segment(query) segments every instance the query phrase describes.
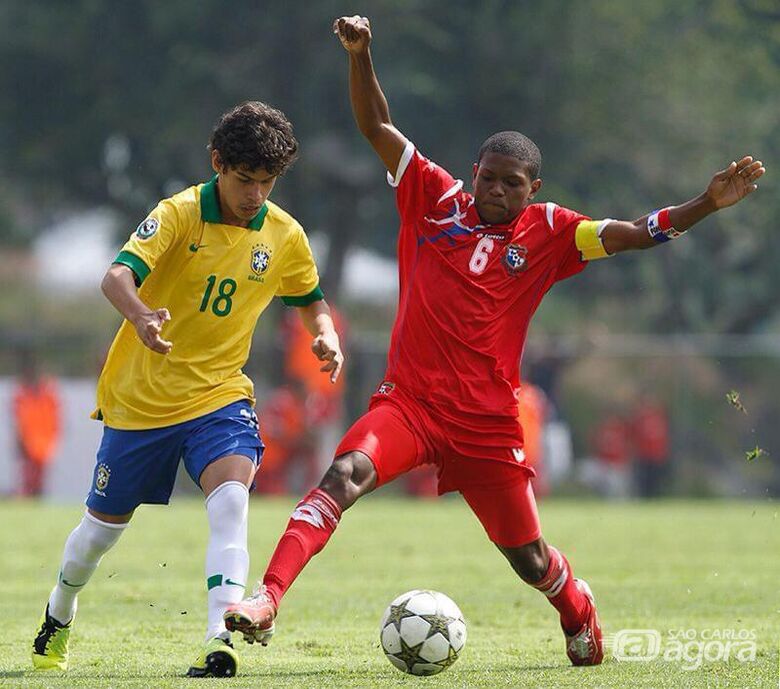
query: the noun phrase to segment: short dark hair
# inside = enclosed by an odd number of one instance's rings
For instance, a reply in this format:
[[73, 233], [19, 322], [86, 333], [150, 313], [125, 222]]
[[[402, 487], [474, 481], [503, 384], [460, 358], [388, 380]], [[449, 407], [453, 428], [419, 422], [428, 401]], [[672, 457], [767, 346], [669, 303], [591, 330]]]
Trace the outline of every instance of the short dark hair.
[[487, 138], [480, 147], [478, 163], [486, 152], [493, 152], [514, 157], [527, 165], [530, 176], [534, 179], [538, 178], [541, 167], [541, 154], [539, 149], [533, 141], [518, 131], [503, 131], [494, 134]]
[[294, 135], [292, 125], [282, 112], [258, 101], [247, 101], [235, 107], [220, 117], [211, 135], [208, 147], [210, 151], [218, 151], [221, 160], [224, 165], [231, 168], [245, 167], [251, 170], [263, 169], [272, 174], [282, 174], [290, 167], [297, 157], [298, 143]]

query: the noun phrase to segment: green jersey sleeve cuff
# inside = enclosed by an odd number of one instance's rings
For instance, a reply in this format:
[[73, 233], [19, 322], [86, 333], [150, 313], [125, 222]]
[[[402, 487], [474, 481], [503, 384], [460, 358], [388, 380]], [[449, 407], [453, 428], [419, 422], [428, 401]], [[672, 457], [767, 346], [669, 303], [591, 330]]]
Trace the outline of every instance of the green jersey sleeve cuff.
[[151, 271], [147, 265], [142, 259], [127, 251], [121, 251], [112, 263], [117, 264], [121, 264], [130, 268], [133, 272], [136, 286], [139, 288]]
[[319, 285], [315, 289], [307, 295], [294, 297], [288, 296], [283, 296], [281, 297], [284, 304], [288, 306], [295, 306], [299, 307], [303, 306], [307, 306], [317, 301], [324, 299], [324, 295]]

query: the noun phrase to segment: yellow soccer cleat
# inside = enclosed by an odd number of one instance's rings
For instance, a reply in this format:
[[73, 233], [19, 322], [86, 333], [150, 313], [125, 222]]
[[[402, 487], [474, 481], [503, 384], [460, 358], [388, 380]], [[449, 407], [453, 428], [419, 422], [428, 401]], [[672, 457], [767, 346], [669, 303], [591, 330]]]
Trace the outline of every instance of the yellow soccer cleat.
[[202, 651], [187, 672], [187, 676], [196, 678], [207, 677], [233, 677], [237, 673], [239, 658], [231, 643], [219, 637], [215, 637], [206, 643]]
[[48, 603], [40, 622], [40, 627], [33, 644], [32, 659], [33, 665], [36, 670], [68, 670], [68, 643], [73, 619], [66, 624], [60, 623], [49, 615]]

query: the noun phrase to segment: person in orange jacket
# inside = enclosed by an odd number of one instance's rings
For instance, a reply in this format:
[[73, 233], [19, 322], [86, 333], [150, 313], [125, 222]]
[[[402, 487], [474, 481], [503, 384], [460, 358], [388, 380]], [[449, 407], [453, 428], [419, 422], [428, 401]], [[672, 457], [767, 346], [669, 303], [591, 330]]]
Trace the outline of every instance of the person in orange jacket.
[[41, 375], [32, 354], [26, 352], [22, 358], [21, 375], [13, 392], [13, 416], [16, 441], [21, 467], [21, 479], [20, 494], [27, 496], [38, 496], [42, 494], [47, 469], [51, 462], [56, 451], [60, 436], [60, 403], [58, 389], [55, 380]]
[[517, 394], [518, 400], [518, 417], [523, 433], [525, 461], [535, 470], [536, 475], [533, 479], [534, 490], [537, 497], [549, 494], [549, 486], [545, 464], [544, 449], [544, 428], [547, 418], [549, 405], [547, 397], [541, 388], [527, 381], [523, 381]]
[[262, 424], [262, 430], [265, 447], [263, 458], [263, 472], [257, 483], [257, 493], [263, 494], [285, 495], [290, 489], [289, 480], [293, 463], [302, 460], [309, 464], [315, 449], [310, 425], [307, 418], [307, 400], [308, 394], [303, 384], [297, 380], [290, 380], [271, 391], [259, 412]]
[[[304, 412], [306, 431], [305, 451], [299, 454], [304, 483], [307, 489], [316, 484], [322, 473], [331, 462], [333, 447], [337, 444], [342, 431], [346, 378], [343, 373], [334, 384], [328, 380], [323, 386], [320, 372], [321, 362], [311, 362], [311, 343], [297, 320], [286, 315], [281, 327], [285, 354], [284, 371], [286, 379], [301, 392], [304, 403]], [[348, 337], [348, 325], [345, 317], [335, 308], [331, 306], [331, 313], [334, 323], [344, 342]]]

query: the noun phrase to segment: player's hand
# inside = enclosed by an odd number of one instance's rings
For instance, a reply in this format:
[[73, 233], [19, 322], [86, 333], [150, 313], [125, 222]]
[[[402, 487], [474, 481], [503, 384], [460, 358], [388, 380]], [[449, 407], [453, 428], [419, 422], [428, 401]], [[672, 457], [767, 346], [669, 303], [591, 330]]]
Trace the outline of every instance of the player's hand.
[[171, 350], [173, 346], [171, 342], [162, 339], [161, 334], [162, 327], [164, 323], [171, 320], [170, 312], [165, 308], [161, 308], [154, 311], [145, 312], [135, 317], [132, 322], [136, 329], [137, 333], [143, 344], [153, 351], [163, 354], [168, 354]]
[[317, 336], [313, 341], [312, 346], [312, 351], [319, 360], [325, 362], [319, 371], [330, 373], [330, 379], [331, 383], [335, 383], [338, 378], [344, 363], [344, 356], [341, 350], [339, 339], [335, 331], [331, 331]]
[[357, 54], [365, 51], [368, 47], [371, 41], [371, 32], [369, 20], [365, 17], [355, 15], [350, 17], [341, 17], [335, 20], [333, 24], [333, 31], [339, 38], [343, 46], [347, 52]]
[[718, 210], [733, 205], [757, 189], [756, 181], [766, 172], [761, 161], [754, 160], [752, 156], [746, 156], [737, 162], [733, 162], [725, 169], [715, 174], [707, 189], [706, 194]]

